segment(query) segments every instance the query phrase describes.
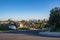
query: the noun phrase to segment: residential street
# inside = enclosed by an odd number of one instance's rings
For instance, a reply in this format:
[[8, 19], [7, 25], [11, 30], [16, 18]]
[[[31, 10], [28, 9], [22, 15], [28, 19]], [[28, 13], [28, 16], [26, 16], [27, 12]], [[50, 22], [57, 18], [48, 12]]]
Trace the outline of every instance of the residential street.
[[48, 37], [36, 36], [25, 34], [21, 34], [9, 33], [0, 33], [0, 40], [60, 40], [60, 38], [50, 37]]

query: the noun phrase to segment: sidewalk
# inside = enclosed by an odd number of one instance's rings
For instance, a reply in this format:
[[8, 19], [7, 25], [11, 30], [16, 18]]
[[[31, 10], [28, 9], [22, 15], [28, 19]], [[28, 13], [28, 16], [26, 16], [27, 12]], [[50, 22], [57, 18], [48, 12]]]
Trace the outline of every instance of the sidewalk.
[[42, 35], [47, 36], [57, 37], [60, 37], [60, 32], [41, 32], [38, 34]]

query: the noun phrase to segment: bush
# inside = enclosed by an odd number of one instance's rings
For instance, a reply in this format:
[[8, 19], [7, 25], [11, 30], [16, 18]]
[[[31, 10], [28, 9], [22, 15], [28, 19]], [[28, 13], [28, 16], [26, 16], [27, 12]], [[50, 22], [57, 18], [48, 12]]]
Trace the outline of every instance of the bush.
[[29, 30], [29, 28], [20, 28], [18, 29], [25, 30]]
[[0, 31], [11, 30], [6, 26], [0, 26]]

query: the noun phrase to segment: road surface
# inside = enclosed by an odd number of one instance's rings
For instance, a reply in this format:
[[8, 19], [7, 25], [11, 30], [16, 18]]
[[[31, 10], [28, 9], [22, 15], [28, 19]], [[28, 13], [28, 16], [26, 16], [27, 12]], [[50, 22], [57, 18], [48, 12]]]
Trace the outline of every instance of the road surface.
[[60, 40], [60, 38], [51, 37], [47, 37], [37, 36], [25, 34], [20, 34], [8, 33], [0, 33], [0, 40]]

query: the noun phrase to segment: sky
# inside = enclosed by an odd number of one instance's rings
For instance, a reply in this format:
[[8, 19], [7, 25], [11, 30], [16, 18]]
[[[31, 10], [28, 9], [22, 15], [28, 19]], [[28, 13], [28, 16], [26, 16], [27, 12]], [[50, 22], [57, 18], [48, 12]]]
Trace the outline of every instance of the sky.
[[50, 10], [55, 7], [60, 7], [60, 0], [0, 0], [0, 20], [12, 19], [15, 20], [22, 20], [35, 19], [45, 19], [43, 18], [48, 19], [49, 18]]

